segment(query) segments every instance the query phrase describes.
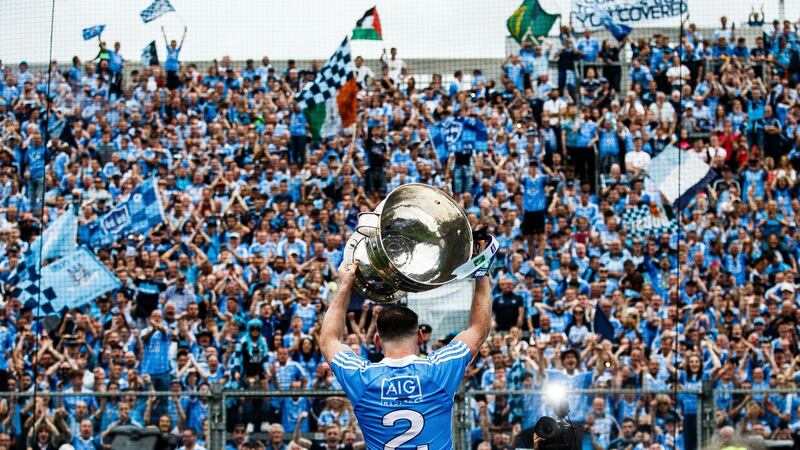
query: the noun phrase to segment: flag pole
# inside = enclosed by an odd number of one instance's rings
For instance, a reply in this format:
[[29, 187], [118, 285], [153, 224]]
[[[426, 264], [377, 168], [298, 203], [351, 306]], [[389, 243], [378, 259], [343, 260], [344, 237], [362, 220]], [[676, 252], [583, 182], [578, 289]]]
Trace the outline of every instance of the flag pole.
[[186, 23], [185, 19], [182, 16], [176, 9], [175, 11], [174, 11], [184, 26], [185, 27], [187, 26]]
[[173, 12], [175, 12], [177, 16], [185, 27], [187, 26], [186, 23], [185, 19], [183, 17], [180, 13], [179, 10], [173, 7]]
[[558, 31], [557, 36], [559, 37], [559, 41], [562, 31], [563, 27], [562, 20], [562, 15], [560, 12], [558, 15]]

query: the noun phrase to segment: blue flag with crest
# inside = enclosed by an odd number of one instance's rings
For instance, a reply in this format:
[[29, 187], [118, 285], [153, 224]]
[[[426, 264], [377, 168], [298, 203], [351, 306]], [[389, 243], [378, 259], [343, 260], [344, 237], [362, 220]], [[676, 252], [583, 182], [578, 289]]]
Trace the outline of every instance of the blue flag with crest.
[[121, 237], [130, 234], [145, 233], [155, 226], [165, 222], [166, 218], [157, 188], [156, 177], [147, 180], [135, 188], [130, 194], [128, 199], [118, 204], [111, 210], [92, 222], [81, 227], [79, 231], [79, 236], [83, 242], [94, 248], [105, 246], [117, 241]]
[[488, 147], [488, 135], [486, 125], [480, 120], [472, 117], [456, 116], [452, 116], [434, 124], [431, 130], [431, 139], [438, 156], [441, 159], [446, 159], [451, 153], [480, 152], [486, 151]]

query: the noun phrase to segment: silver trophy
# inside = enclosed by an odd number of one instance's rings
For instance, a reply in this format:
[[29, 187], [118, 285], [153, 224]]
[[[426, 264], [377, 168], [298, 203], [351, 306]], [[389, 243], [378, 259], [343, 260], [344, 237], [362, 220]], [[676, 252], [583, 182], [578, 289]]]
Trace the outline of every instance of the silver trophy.
[[357, 259], [359, 266], [354, 287], [360, 294], [378, 303], [391, 303], [402, 299], [410, 292], [424, 292], [459, 279], [485, 275], [497, 249], [497, 241], [491, 236], [487, 246], [479, 255], [473, 258], [473, 235], [466, 213], [448, 194], [434, 187], [423, 184], [407, 184], [394, 189], [378, 206], [374, 212], [360, 214], [356, 231], [347, 242], [343, 264], [346, 268]]

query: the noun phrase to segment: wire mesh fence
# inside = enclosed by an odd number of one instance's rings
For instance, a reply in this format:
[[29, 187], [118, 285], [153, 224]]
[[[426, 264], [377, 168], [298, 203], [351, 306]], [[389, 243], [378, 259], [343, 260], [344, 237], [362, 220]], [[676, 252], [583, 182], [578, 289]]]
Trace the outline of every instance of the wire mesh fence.
[[[339, 285], [338, 269], [361, 212], [373, 211], [391, 189], [413, 181], [439, 187], [455, 199], [474, 228], [488, 228], [501, 247], [493, 269], [493, 328], [470, 367], [454, 405], [454, 445], [460, 449], [503, 448], [551, 411], [545, 406], [536, 373], [563, 369], [568, 352], [576, 357], [578, 371], [598, 373], [571, 396], [572, 421], [585, 432], [584, 447], [625, 448], [629, 440], [652, 448], [693, 449], [752, 437], [787, 442], [800, 430], [796, 395], [798, 352], [797, 244], [800, 40], [795, 2], [729, 2], [722, 7], [707, 1], [569, 2], [506, 1], [377, 2], [375, 9], [361, 2], [252, 2], [168, 1], [32, 0], [4, 3], [0, 33], [0, 339], [0, 450], [72, 443], [112, 446], [108, 428], [126, 407], [131, 421], [177, 437], [173, 447], [195, 441], [210, 449], [235, 448], [251, 440], [352, 445], [364, 441], [350, 404], [319, 350], [320, 326]], [[420, 356], [441, 348], [468, 325], [474, 290], [471, 280], [407, 297], [421, 324]], [[385, 307], [353, 295], [342, 339], [357, 357], [380, 362], [376, 317]], [[332, 82], [332, 66], [343, 67], [352, 90]], [[583, 29], [585, 19], [604, 13], [603, 24]]]

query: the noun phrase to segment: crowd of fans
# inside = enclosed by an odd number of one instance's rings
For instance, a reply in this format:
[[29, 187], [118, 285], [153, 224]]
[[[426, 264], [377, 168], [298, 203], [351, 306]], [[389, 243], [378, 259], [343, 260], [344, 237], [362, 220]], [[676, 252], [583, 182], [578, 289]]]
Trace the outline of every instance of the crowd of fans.
[[[728, 388], [796, 388], [800, 378], [797, 240], [798, 215], [800, 36], [793, 22], [775, 23], [749, 42], [723, 17], [719, 28], [704, 36], [692, 25], [677, 40], [661, 35], [619, 43], [563, 28], [555, 45], [526, 43], [503, 63], [502, 77], [494, 81], [475, 70], [468, 81], [459, 70], [448, 84], [437, 74], [427, 86], [417, 86], [413, 72], [392, 48], [378, 75], [357, 58], [360, 110], [357, 128], [314, 142], [294, 96], [319, 68], [274, 67], [267, 58], [236, 68], [227, 57], [207, 67], [179, 63], [181, 45], [172, 40], [165, 64], [127, 72], [120, 44], [102, 48], [96, 59], [34, 73], [25, 62], [0, 69], [0, 279], [6, 281], [35, 236], [75, 204], [81, 225], [99, 218], [147, 178], [156, 176], [168, 221], [145, 234], [133, 235], [95, 251], [124, 287], [56, 318], [35, 318], [33, 305], [19, 303], [6, 285], [0, 309], [0, 391], [24, 394], [0, 399], [0, 449], [110, 448], [109, 433], [120, 426], [151, 427], [179, 436], [181, 450], [203, 449], [209, 435], [208, 393], [216, 383], [227, 389], [336, 390], [339, 386], [316, 348], [319, 326], [336, 283], [343, 247], [362, 211], [372, 210], [390, 189], [408, 182], [428, 183], [452, 193], [476, 228], [488, 227], [501, 243], [495, 267], [494, 331], [464, 378], [468, 389], [540, 389], [548, 382], [564, 382], [568, 388], [622, 388], [658, 390], [662, 393], [570, 396], [572, 422], [585, 431], [583, 448], [636, 449], [696, 449], [699, 397], [668, 390], [714, 386], [717, 440], [722, 445], [744, 435], [787, 440], [800, 430], [800, 395], [724, 392]], [[228, 449], [360, 448], [363, 444], [350, 404], [342, 397], [297, 397], [227, 399]], [[621, 224], [625, 209], [666, 202], [644, 177], [648, 162], [671, 145], [699, 155], [718, 175], [677, 214], [681, 223], [678, 235], [633, 236]], [[515, 438], [547, 411], [539, 395], [498, 395], [468, 397], [473, 449], [511, 449]], [[431, 127], [451, 115], [480, 119], [488, 127], [488, 150], [482, 153], [461, 145], [455, 152], [433, 145]], [[349, 318], [347, 341], [358, 355], [381, 359], [371, 342], [379, 307], [355, 298]], [[443, 344], [449, 331], [423, 326], [423, 354]], [[610, 319], [612, 337], [592, 327], [598, 310]], [[318, 431], [324, 440], [311, 443], [309, 431]], [[154, 397], [149, 391], [173, 392], [174, 396]], [[61, 398], [55, 392], [86, 394]]]

